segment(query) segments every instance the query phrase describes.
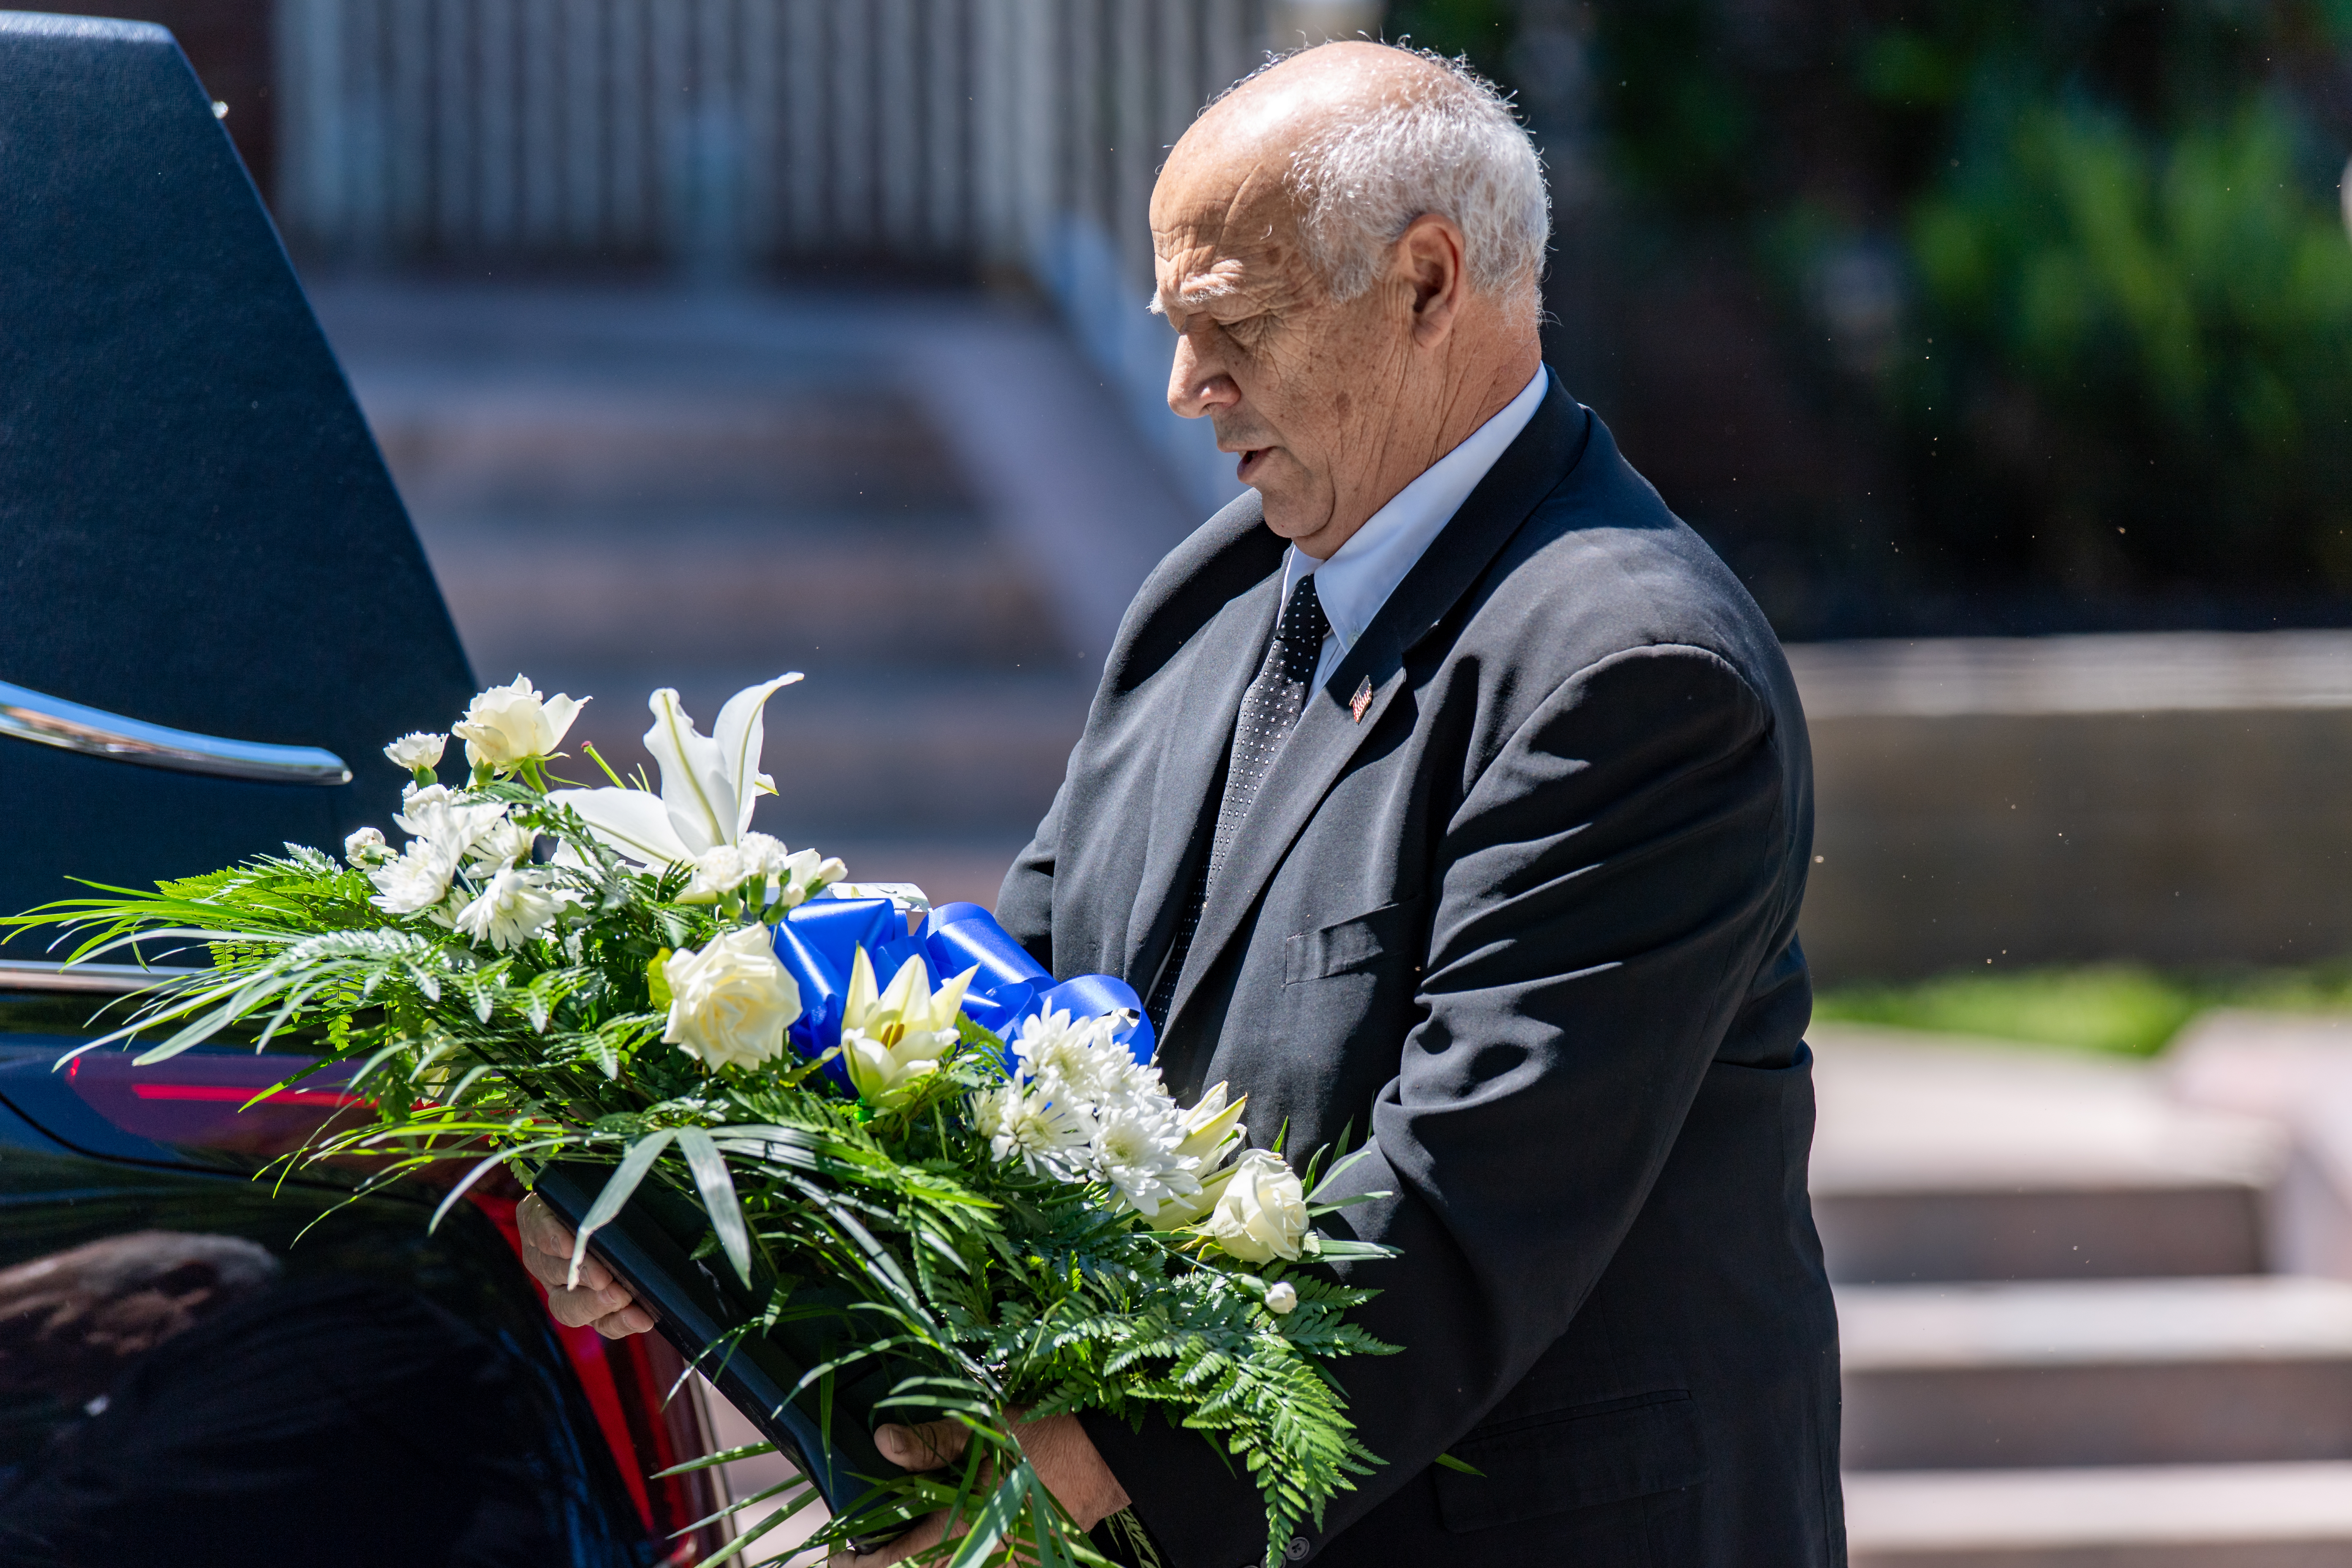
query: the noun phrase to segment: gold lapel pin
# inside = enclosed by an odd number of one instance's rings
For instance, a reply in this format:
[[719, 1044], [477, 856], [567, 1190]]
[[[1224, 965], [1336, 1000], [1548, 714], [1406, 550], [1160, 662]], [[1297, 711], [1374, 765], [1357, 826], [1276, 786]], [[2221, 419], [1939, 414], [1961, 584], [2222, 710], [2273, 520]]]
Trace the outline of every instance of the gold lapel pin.
[[1354, 721], [1360, 724], [1372, 699], [1373, 689], [1368, 674], [1361, 681], [1349, 701], [1349, 709]]

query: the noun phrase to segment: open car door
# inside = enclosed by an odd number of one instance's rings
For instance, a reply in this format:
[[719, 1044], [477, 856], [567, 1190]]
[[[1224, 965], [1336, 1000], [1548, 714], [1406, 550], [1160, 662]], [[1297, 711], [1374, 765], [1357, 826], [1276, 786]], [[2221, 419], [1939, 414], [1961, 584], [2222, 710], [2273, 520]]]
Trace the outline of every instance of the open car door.
[[[69, 876], [139, 888], [297, 842], [329, 850], [379, 812], [396, 777], [378, 748], [404, 731], [446, 729], [474, 689], [458, 639], [386, 471], [247, 173], [169, 33], [143, 25], [0, 12], [0, 913], [75, 894]], [[545, 1563], [599, 1566], [695, 1562], [718, 1538], [680, 1531], [713, 1506], [706, 1482], [651, 1473], [705, 1450], [695, 1400], [668, 1398], [681, 1368], [655, 1335], [614, 1344], [555, 1327], [513, 1252], [512, 1191], [486, 1190], [427, 1235], [436, 1192], [394, 1188], [352, 1202], [352, 1180], [313, 1168], [275, 1185], [252, 1175], [329, 1119], [366, 1115], [365, 1101], [318, 1079], [242, 1109], [305, 1064], [285, 1049], [202, 1048], [148, 1069], [113, 1047], [65, 1060], [145, 976], [133, 967], [62, 969], [37, 934], [0, 945], [0, 1562], [19, 1565]]]

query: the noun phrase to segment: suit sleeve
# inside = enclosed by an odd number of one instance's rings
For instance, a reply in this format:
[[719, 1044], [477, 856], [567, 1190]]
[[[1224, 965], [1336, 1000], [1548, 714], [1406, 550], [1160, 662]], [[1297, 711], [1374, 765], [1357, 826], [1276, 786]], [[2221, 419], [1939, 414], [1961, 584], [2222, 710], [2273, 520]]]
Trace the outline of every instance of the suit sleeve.
[[[1432, 872], [1435, 899], [1414, 1027], [1373, 1112], [1370, 1153], [1342, 1173], [1331, 1192], [1391, 1194], [1325, 1218], [1327, 1231], [1398, 1247], [1401, 1258], [1342, 1268], [1379, 1294], [1356, 1318], [1402, 1353], [1338, 1364], [1360, 1437], [1386, 1464], [1333, 1503], [1311, 1549], [1362, 1515], [1469, 1432], [1566, 1329], [1638, 1214], [1785, 910], [1790, 817], [1768, 707], [1722, 658], [1700, 648], [1664, 645], [1620, 652], [1580, 671], [1554, 689], [1477, 770], [1441, 838]], [[1179, 1455], [1166, 1428], [1137, 1434], [1088, 1424], [1174, 1568], [1237, 1568], [1265, 1552], [1255, 1489], [1225, 1477], [1213, 1454]]]
[[1049, 972], [1053, 969], [1052, 930], [1055, 869], [1062, 805], [1068, 787], [1066, 781], [1057, 789], [1055, 797], [1028, 846], [1018, 855], [1002, 884], [994, 911], [999, 923]]

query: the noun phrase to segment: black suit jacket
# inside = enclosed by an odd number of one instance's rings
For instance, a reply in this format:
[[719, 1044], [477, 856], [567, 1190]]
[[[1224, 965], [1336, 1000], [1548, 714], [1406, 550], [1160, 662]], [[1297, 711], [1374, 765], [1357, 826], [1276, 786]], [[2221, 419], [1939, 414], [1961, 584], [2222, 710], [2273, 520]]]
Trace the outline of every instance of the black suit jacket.
[[[1559, 385], [1305, 708], [1211, 893], [1161, 1032], [1159, 1062], [1181, 1099], [1221, 1079], [1248, 1096], [1251, 1134], [1301, 1157], [1352, 1127], [1374, 1150], [1342, 1176], [1345, 1191], [1391, 1193], [1324, 1223], [1402, 1249], [1402, 1258], [1342, 1270], [1381, 1292], [1360, 1320], [1404, 1352], [1339, 1366], [1362, 1439], [1388, 1463], [1287, 1554], [1348, 1564], [1514, 1561], [1580, 1564], [1812, 1564], [1843, 1562], [1835, 1322], [1804, 1187], [1811, 1124], [1808, 977], [1794, 932], [1811, 844], [1811, 764], [1801, 708], [1775, 637], [1739, 583], [1624, 461], [1602, 424], [1559, 389]], [[1251, 494], [1215, 516], [1158, 567], [1129, 608], [1055, 804], [1003, 886], [998, 915], [1058, 975], [1108, 971], [1150, 994], [1213, 825], [1227, 742], [1276, 616], [1282, 549]], [[1195, 1435], [1090, 1418], [1089, 1429], [1174, 1568], [1238, 1568], [1265, 1551], [1256, 1491]], [[1484, 1477], [1432, 1466], [1448, 1451]]]

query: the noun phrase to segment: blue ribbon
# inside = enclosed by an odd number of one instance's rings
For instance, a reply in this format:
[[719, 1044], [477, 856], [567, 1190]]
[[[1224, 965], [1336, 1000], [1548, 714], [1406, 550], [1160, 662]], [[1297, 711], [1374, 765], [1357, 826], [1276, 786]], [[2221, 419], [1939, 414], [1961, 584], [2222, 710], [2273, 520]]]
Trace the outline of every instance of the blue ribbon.
[[[1136, 994], [1125, 982], [1106, 974], [1085, 974], [1059, 984], [981, 905], [955, 902], [937, 907], [919, 931], [910, 933], [896, 905], [887, 899], [820, 899], [794, 908], [775, 929], [775, 952], [799, 984], [803, 1013], [788, 1032], [793, 1044], [804, 1057], [816, 1058], [838, 1045], [856, 952], [865, 950], [879, 984], [886, 985], [909, 957], [921, 960], [930, 986], [970, 969], [976, 970], [962, 1004], [963, 1014], [1009, 1042], [1026, 1018], [1049, 1011], [1064, 1011], [1077, 1018], [1122, 1014], [1112, 1036], [1140, 1063], [1149, 1064], [1155, 1047], [1153, 1032]], [[838, 1058], [824, 1069], [843, 1089], [851, 1088], [845, 1066]]]

